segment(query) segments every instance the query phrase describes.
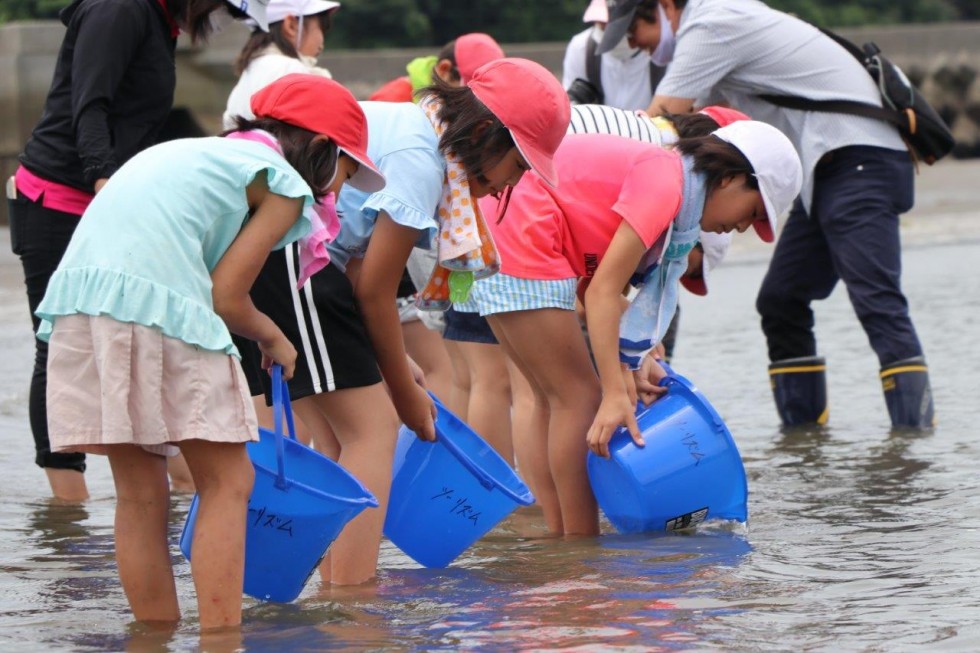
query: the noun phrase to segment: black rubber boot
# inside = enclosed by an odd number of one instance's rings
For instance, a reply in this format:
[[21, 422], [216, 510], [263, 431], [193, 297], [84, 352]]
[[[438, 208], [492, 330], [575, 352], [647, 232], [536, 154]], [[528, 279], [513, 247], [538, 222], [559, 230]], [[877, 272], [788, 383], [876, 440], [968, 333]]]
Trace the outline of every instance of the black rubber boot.
[[778, 414], [785, 426], [795, 426], [809, 424], [826, 424], [829, 414], [826, 385], [826, 366], [824, 357], [810, 356], [777, 361], [769, 365], [770, 384], [772, 388]]
[[886, 404], [893, 426], [900, 428], [929, 428], [934, 426], [934, 407], [927, 366], [922, 356], [897, 361], [881, 369], [880, 376]]

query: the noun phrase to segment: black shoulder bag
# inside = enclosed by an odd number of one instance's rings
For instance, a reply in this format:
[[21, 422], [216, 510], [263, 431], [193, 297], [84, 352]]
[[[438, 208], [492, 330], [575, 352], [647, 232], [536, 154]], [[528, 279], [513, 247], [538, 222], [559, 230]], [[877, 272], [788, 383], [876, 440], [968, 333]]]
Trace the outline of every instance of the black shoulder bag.
[[758, 97], [773, 104], [793, 109], [850, 114], [886, 121], [896, 126], [913, 155], [930, 165], [945, 156], [953, 149], [955, 141], [948, 127], [939, 115], [926, 101], [900, 68], [884, 57], [876, 44], [869, 42], [859, 49], [854, 43], [826, 29], [817, 28], [842, 46], [858, 60], [876, 83], [882, 98], [883, 107], [847, 100], [813, 100], [804, 97], [766, 94]]

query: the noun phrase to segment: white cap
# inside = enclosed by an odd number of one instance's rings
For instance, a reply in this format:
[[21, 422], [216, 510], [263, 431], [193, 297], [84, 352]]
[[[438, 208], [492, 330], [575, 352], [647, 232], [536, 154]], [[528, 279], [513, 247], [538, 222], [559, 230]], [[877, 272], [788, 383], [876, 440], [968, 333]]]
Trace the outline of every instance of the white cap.
[[243, 21], [247, 24], [253, 23], [266, 32], [268, 32], [269, 19], [267, 16], [270, 0], [226, 0], [227, 4], [232, 6], [249, 16], [249, 20]]
[[299, 17], [315, 15], [339, 8], [341, 3], [327, 0], [268, 0], [267, 18], [269, 23], [275, 23], [283, 20], [290, 15]]
[[753, 168], [767, 213], [768, 221], [758, 221], [753, 224], [761, 239], [766, 242], [774, 242], [778, 217], [788, 210], [801, 190], [803, 179], [802, 165], [793, 144], [781, 131], [768, 124], [753, 120], [741, 120], [716, 130], [711, 134], [733, 145], [742, 152]]
[[583, 22], [590, 23], [600, 22], [603, 23], [607, 23], [609, 19], [608, 8], [605, 0], [591, 0], [591, 1], [583, 16]]
[[699, 239], [703, 255], [700, 276], [692, 277], [685, 275], [681, 276], [681, 282], [687, 290], [697, 295], [706, 295], [708, 291], [708, 284], [709, 272], [723, 260], [730, 246], [733, 233], [718, 233], [701, 231]]

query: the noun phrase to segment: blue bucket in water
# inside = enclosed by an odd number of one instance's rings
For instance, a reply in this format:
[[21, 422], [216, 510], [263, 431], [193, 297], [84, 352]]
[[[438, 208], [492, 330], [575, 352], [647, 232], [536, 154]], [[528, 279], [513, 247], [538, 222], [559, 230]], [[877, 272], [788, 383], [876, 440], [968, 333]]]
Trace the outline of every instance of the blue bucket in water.
[[599, 506], [620, 533], [666, 532], [690, 528], [708, 519], [747, 520], [747, 483], [743, 463], [731, 434], [718, 414], [698, 389], [687, 379], [672, 372], [662, 383], [669, 392], [648, 407], [639, 406], [637, 419], [646, 447], [636, 447], [626, 428], [620, 428], [609, 442], [610, 458], [606, 459], [589, 452], [586, 468]]
[[[260, 441], [245, 445], [255, 470], [255, 480], [248, 506], [245, 546], [244, 592], [253, 597], [269, 601], [290, 602], [298, 596], [329, 547], [345, 525], [365, 508], [378, 506], [377, 500], [360, 482], [332, 460], [295, 440], [295, 432], [286, 383], [281, 379], [281, 367], [273, 366], [273, 405], [276, 431], [259, 428]], [[180, 549], [189, 560], [199, 499], [194, 496], [180, 540]], [[282, 434], [282, 415], [286, 416], [289, 438]]]
[[490, 445], [447, 409], [433, 396], [438, 411], [435, 425], [437, 437], [435, 442], [422, 441], [404, 425], [400, 428], [394, 459], [393, 480], [383, 533], [400, 549], [425, 567], [445, 567], [520, 505], [529, 505], [535, 501], [530, 491], [508, 464]]

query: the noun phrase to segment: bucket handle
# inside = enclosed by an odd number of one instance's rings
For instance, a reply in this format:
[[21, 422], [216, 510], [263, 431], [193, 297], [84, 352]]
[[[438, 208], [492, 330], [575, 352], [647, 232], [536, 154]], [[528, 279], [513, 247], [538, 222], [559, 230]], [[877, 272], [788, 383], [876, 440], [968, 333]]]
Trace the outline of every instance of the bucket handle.
[[[485, 489], [490, 490], [496, 488], [516, 502], [526, 506], [533, 502], [533, 497], [529, 502], [527, 496], [518, 494], [498, 482], [475, 463], [457, 444], [447, 437], [442, 437], [438, 439], [443, 445], [479, 482]], [[450, 416], [451, 414], [437, 397], [430, 390], [429, 395], [441, 410]]]
[[285, 416], [288, 434], [291, 439], [296, 440], [294, 419], [289, 398], [289, 392], [287, 383], [282, 377], [282, 367], [276, 363], [272, 367], [272, 385], [274, 430], [276, 437], [277, 474], [275, 486], [284, 490], [288, 485], [285, 474], [285, 456], [282, 424], [283, 416]]

